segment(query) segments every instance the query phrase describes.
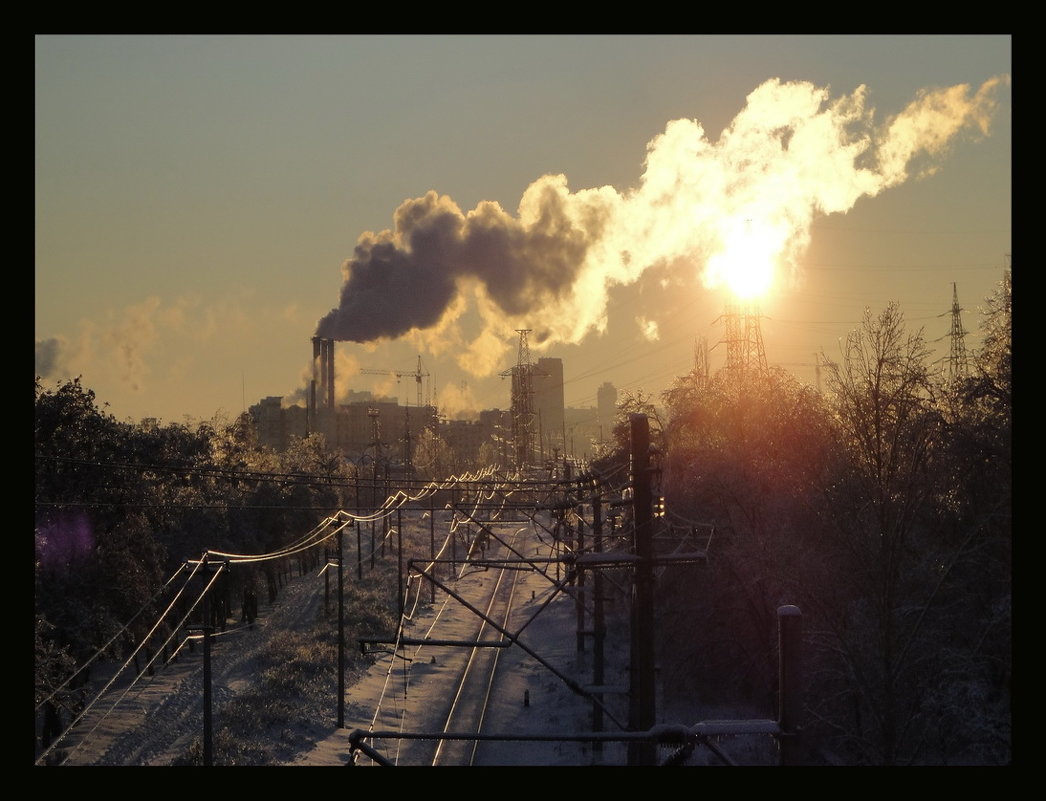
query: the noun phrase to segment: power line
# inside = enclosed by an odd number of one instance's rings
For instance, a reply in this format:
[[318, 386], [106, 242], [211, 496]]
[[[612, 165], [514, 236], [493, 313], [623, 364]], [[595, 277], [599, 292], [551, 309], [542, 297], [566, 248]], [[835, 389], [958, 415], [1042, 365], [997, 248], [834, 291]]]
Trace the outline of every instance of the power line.
[[275, 482], [315, 484], [336, 479], [344, 480], [345, 476], [332, 476], [319, 474], [293, 473], [280, 473], [257, 471], [244, 471], [222, 468], [206, 468], [120, 462], [101, 462], [70, 457], [36, 454], [35, 459], [95, 468], [126, 470], [141, 473], [149, 471], [162, 472], [208, 478], [222, 478], [238, 480], [270, 481]]

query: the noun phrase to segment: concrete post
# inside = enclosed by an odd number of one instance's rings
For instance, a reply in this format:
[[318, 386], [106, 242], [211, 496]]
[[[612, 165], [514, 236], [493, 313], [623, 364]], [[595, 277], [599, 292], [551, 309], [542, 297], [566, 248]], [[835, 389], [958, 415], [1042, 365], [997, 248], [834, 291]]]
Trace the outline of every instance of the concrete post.
[[799, 764], [799, 737], [802, 702], [801, 649], [802, 616], [799, 608], [793, 605], [785, 605], [778, 608], [779, 626], [779, 726], [781, 730], [779, 756], [781, 766]]

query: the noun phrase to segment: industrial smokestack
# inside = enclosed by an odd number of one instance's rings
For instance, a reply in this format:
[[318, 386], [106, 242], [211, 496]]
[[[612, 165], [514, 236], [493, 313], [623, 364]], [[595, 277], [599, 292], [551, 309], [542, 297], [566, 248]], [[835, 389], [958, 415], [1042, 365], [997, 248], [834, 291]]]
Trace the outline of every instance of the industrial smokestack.
[[313, 347], [313, 397], [311, 401], [311, 409], [315, 415], [317, 401], [326, 409], [333, 409], [335, 405], [334, 341], [316, 335], [312, 339]]
[[334, 348], [334, 340], [328, 339], [325, 343], [326, 376], [327, 404], [327, 408], [333, 411], [335, 407], [335, 397]]
[[319, 337], [312, 337], [313, 348], [312, 363], [312, 376], [309, 386], [309, 392], [307, 410], [307, 429], [310, 434], [316, 429], [317, 404], [317, 387], [319, 378], [318, 371], [318, 367], [321, 341]]

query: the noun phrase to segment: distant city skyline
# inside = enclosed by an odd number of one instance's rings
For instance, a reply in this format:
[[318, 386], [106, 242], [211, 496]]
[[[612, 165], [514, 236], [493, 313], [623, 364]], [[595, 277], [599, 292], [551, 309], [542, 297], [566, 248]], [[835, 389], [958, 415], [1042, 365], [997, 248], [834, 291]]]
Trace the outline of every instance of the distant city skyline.
[[[401, 404], [398, 398], [349, 389], [336, 396], [329, 390], [337, 381], [332, 358], [333, 340], [314, 338], [315, 368], [307, 404], [289, 404], [281, 396], [266, 396], [247, 408], [260, 444], [283, 452], [297, 440], [314, 433], [322, 434], [330, 447], [354, 462], [379, 462], [400, 469], [432, 468], [421, 464], [426, 428], [436, 433], [460, 465], [478, 464], [486, 458], [499, 458], [506, 464], [537, 464], [548, 458], [564, 456], [592, 459], [611, 437], [616, 414], [616, 389], [607, 381], [600, 386], [598, 407], [565, 407], [563, 388], [564, 365], [559, 358], [543, 357], [534, 362], [520, 361], [514, 366], [511, 377], [513, 395], [508, 406], [458, 413], [451, 418], [429, 403]], [[420, 367], [414, 376], [421, 378]]]

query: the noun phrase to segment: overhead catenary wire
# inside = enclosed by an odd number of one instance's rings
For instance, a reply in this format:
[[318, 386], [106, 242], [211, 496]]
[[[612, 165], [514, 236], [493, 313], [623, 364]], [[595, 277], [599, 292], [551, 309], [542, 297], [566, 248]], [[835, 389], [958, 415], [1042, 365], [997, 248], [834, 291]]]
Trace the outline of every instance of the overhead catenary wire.
[[[85, 717], [108, 691], [123, 672], [133, 663], [134, 659], [148, 641], [150, 636], [157, 631], [169, 612], [174, 609], [176, 603], [185, 587], [202, 565], [197, 565], [176, 596], [172, 600], [165, 611], [153, 626], [148, 634], [113, 675], [55, 741], [46, 748], [36, 760], [36, 764], [42, 764], [53, 750], [70, 735], [75, 725]], [[196, 606], [207, 594], [220, 575], [219, 571], [215, 572], [210, 581], [203, 589], [163, 645], [167, 646], [189, 617]], [[83, 744], [117, 706], [135, 684], [133, 681], [114, 702], [95, 725], [72, 751], [63, 758], [66, 762]], [[156, 659], [155, 655], [149, 662], [149, 665]], [[158, 648], [157, 655], [161, 652]]]
[[96, 661], [101, 658], [112, 645], [124, 636], [132, 623], [149, 608], [151, 604], [165, 592], [182, 572], [183, 568], [179, 568], [153, 595], [149, 600], [142, 604], [138, 611], [105, 643], [101, 646], [70, 675], [46, 696], [36, 704], [35, 711], [39, 712], [44, 705], [51, 701], [85, 671]]
[[[451, 514], [451, 528], [439, 550], [428, 564], [429, 568], [445, 554], [459, 525], [466, 520], [462, 515], [474, 520], [481, 511], [499, 515], [505, 511], [525, 508], [521, 501], [518, 505], [511, 500], [518, 492], [559, 487], [572, 488], [594, 481], [598, 487], [599, 479], [586, 474], [569, 481], [544, 481], [518, 476], [500, 476], [493, 467], [482, 471], [453, 476], [441, 481], [430, 481], [411, 491], [397, 490], [389, 494], [373, 514], [361, 514], [341, 510], [324, 518], [320, 523], [287, 545], [266, 553], [254, 554], [207, 549], [199, 559], [187, 559], [181, 570], [165, 582], [165, 588], [186, 572], [193, 576], [206, 564], [219, 564], [222, 569], [235, 565], [291, 557], [321, 545], [354, 524], [385, 519], [394, 511], [428, 498], [438, 491], [457, 488], [463, 490], [462, 508], [456, 509], [449, 502], [445, 507]], [[402, 591], [404, 595], [403, 615], [397, 630], [397, 642], [403, 637], [402, 629], [414, 618], [420, 597], [420, 584], [409, 575]], [[47, 758], [89, 711], [97, 707], [112, 685], [110, 680], [40, 758], [41, 762]], [[119, 671], [123, 673], [174, 608], [174, 604], [185, 591], [190, 579], [187, 578], [178, 594]], [[164, 643], [164, 647], [170, 644], [180, 628], [217, 580], [220, 570], [211, 579]], [[137, 677], [103, 714], [102, 720], [120, 705], [130, 692], [141, 684], [142, 673]], [[386, 529], [382, 542], [399, 534], [398, 526]], [[91, 737], [100, 722], [86, 734], [74, 753]], [[531, 527], [541, 526], [533, 515], [528, 515]], [[160, 654], [149, 659], [147, 667], [151, 667]], [[410, 604], [412, 590], [415, 599]], [[621, 472], [619, 467], [612, 474]]]

